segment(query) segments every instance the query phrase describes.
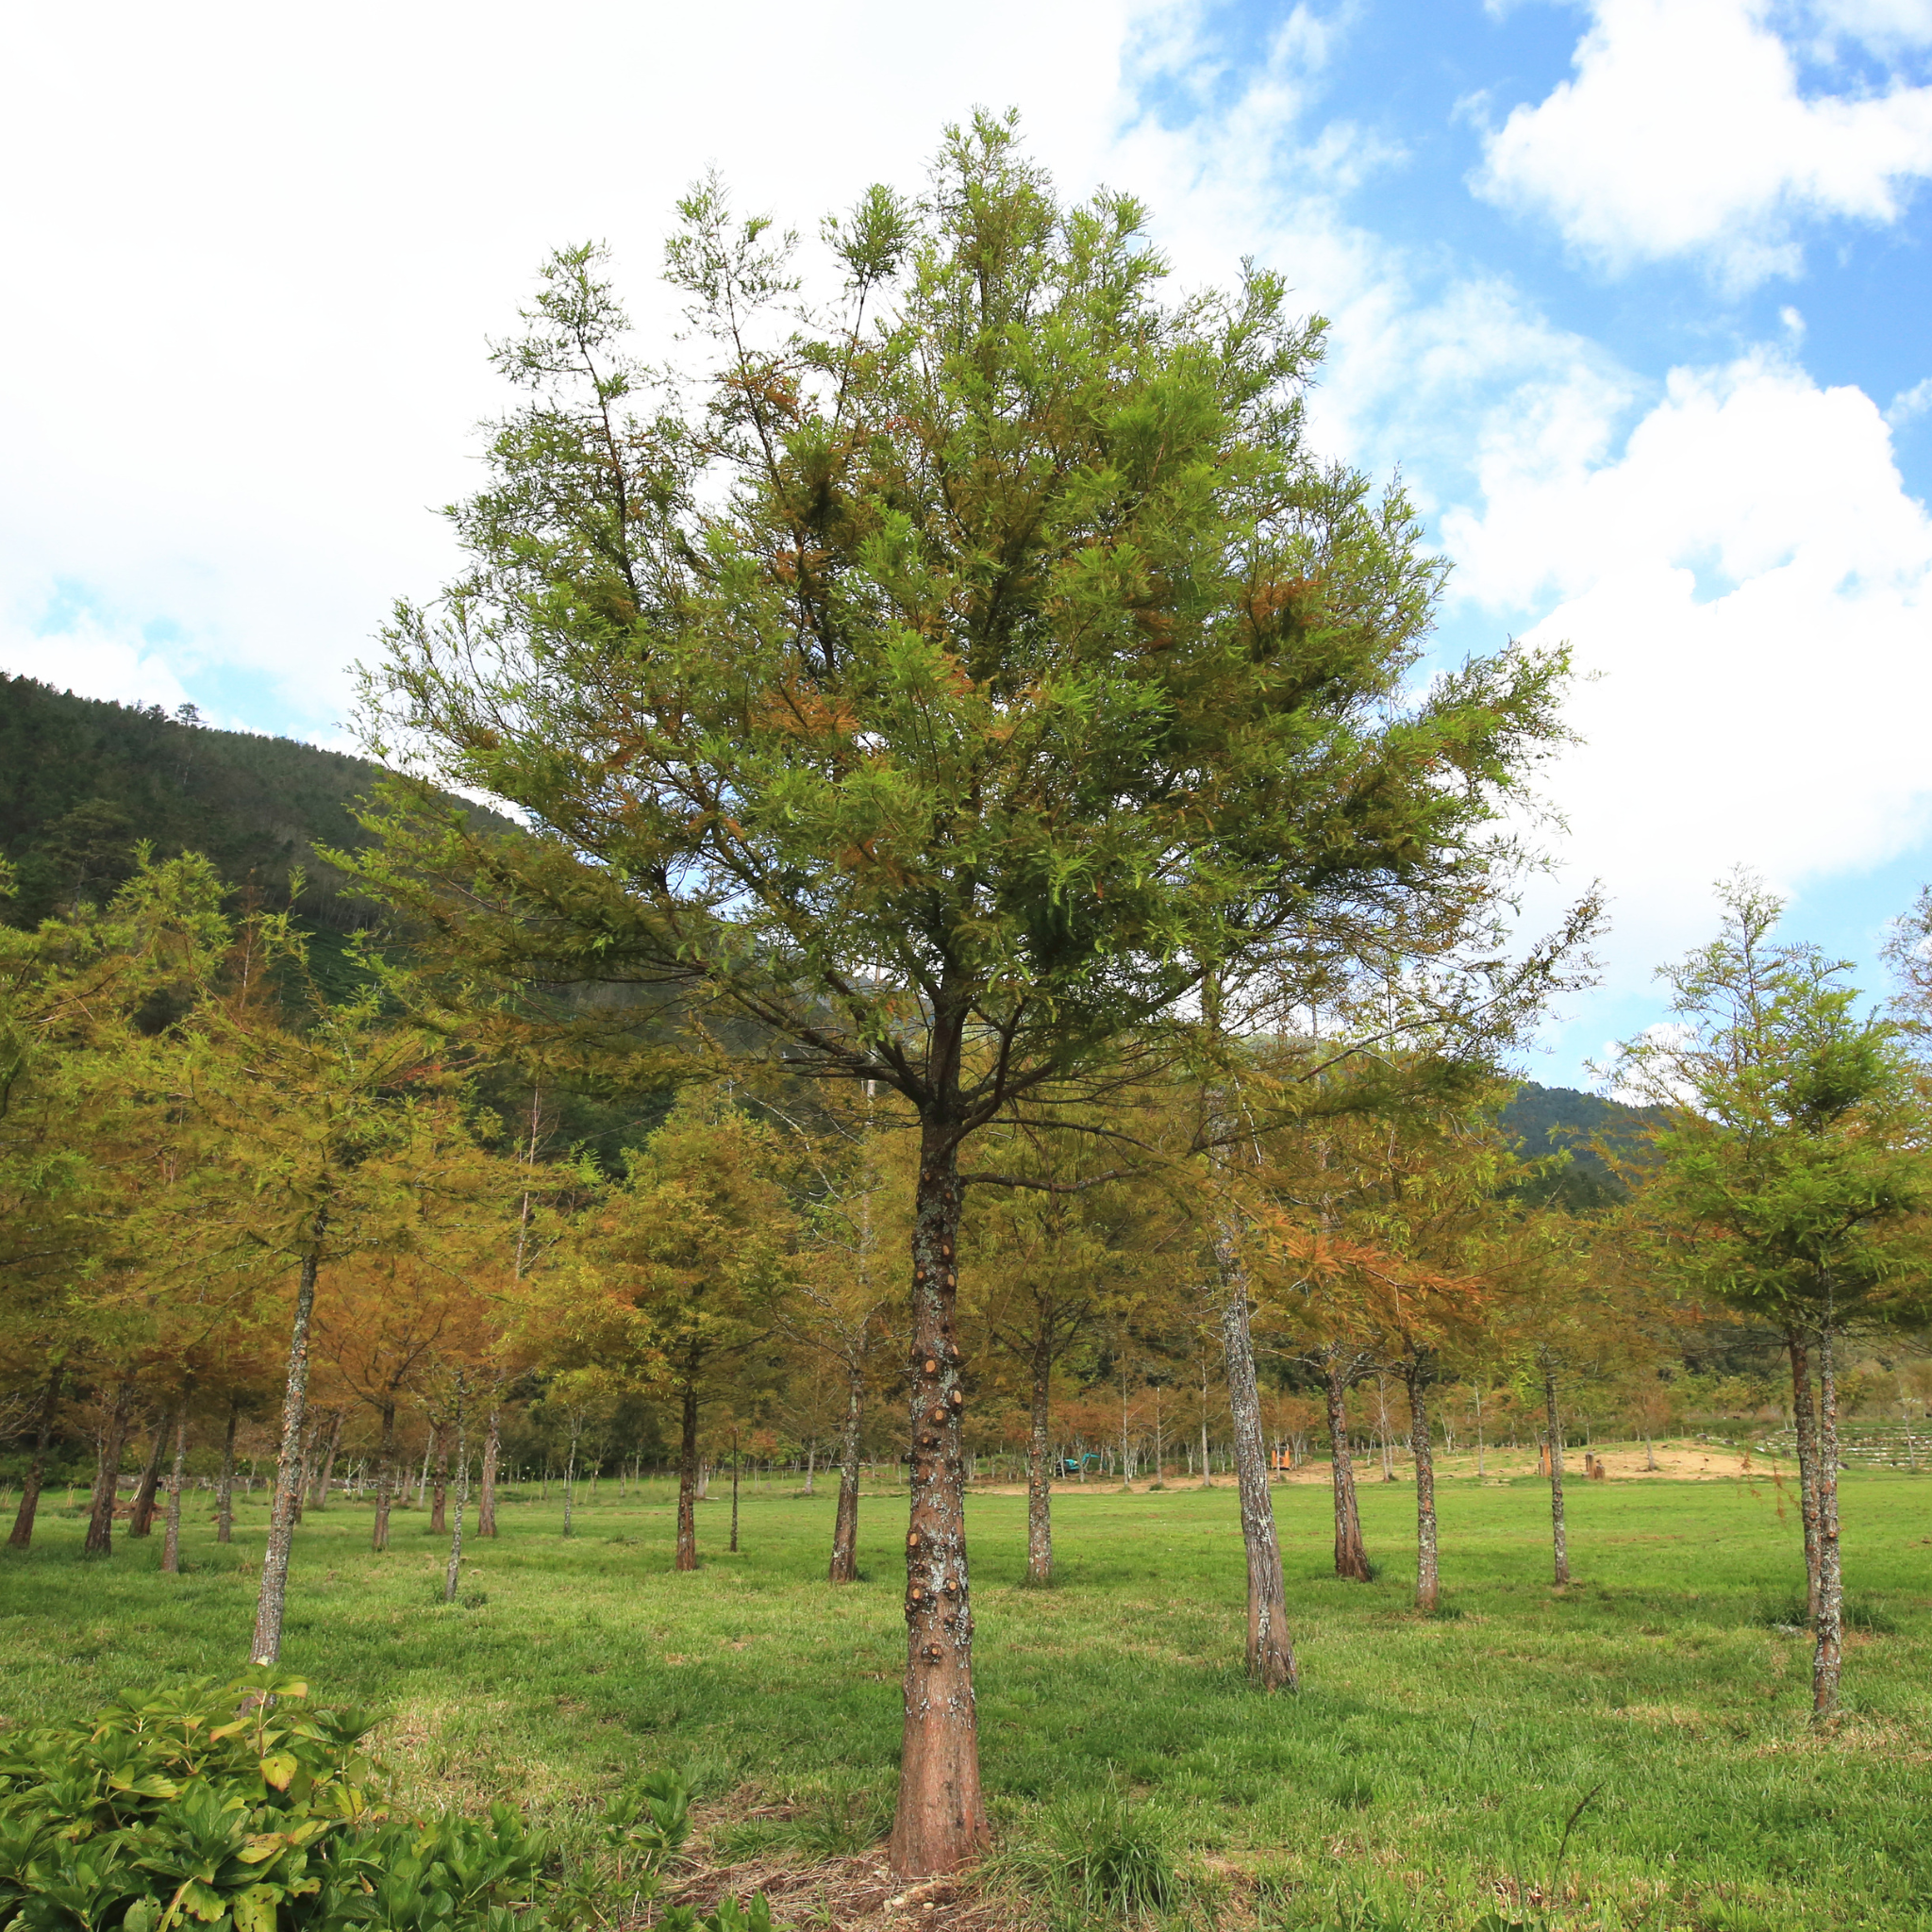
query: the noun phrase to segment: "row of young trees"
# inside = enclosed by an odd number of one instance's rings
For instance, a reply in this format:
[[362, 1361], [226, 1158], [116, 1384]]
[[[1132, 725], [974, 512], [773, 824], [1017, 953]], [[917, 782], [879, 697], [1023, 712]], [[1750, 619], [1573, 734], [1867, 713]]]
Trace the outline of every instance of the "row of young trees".
[[[500, 367], [524, 398], [494, 430], [487, 488], [452, 513], [472, 566], [436, 607], [401, 608], [368, 691], [370, 734], [400, 774], [370, 811], [374, 848], [333, 856], [389, 922], [375, 987], [344, 1005], [304, 996], [298, 946], [274, 918], [224, 919], [205, 866], [151, 867], [113, 905], [11, 940], [5, 1168], [9, 1317], [48, 1362], [155, 1360], [208, 1388], [245, 1357], [281, 1375], [280, 1442], [254, 1652], [276, 1654], [318, 1352], [382, 1421], [378, 1521], [397, 1468], [392, 1419], [432, 1357], [471, 1426], [531, 1371], [556, 1404], [646, 1388], [677, 1415], [680, 1569], [695, 1562], [695, 1474], [706, 1400], [752, 1387], [787, 1355], [844, 1383], [832, 1577], [851, 1576], [866, 1403], [896, 1383], [908, 1427], [905, 1737], [891, 1859], [908, 1876], [952, 1869], [983, 1846], [964, 1479], [982, 1405], [1004, 1377], [1028, 1409], [1030, 1576], [1050, 1582], [1054, 1389], [1154, 1339], [1191, 1336], [1224, 1400], [1246, 1551], [1249, 1674], [1263, 1690], [1294, 1686], [1262, 1391], [1288, 1369], [1329, 1420], [1339, 1568], [1365, 1575], [1344, 1410], [1365, 1374], [1401, 1383], [1416, 1474], [1420, 1602], [1438, 1591], [1430, 1401], [1444, 1374], [1532, 1373], [1545, 1398], [1557, 1581], [1566, 1580], [1560, 1382], [1682, 1289], [1790, 1329], [1816, 1561], [1820, 1708], [1838, 1681], [1834, 1337], [1915, 1308], [1921, 1088], [1904, 1033], [1857, 1012], [1832, 962], [1770, 943], [1766, 903], [1743, 891], [1737, 935], [1678, 976], [1682, 1029], [1634, 1043], [1614, 1071], [1672, 1109], [1639, 1217], [1584, 1219], [1547, 1208], [1497, 1128], [1505, 1060], [1553, 994], [1587, 974], [1593, 900], [1535, 944], [1509, 943], [1509, 896], [1524, 858], [1501, 825], [1561, 729], [1562, 656], [1510, 650], [1416, 681], [1441, 577], [1407, 504], [1312, 452], [1302, 416], [1323, 325], [1291, 319], [1274, 276], [1165, 305], [1139, 205], [1116, 193], [1063, 206], [998, 119], [949, 133], [919, 199], [875, 188], [824, 232], [840, 288], [808, 301], [791, 242], [701, 184], [666, 255], [706, 366], [674, 374], [636, 360], [594, 249], [560, 253]], [[542, 1158], [541, 1136], [483, 1116], [465, 1075], [492, 1066], [541, 1090], [675, 1094], [659, 1126], [617, 1162]], [[511, 806], [527, 829], [492, 832], [430, 780]], [[110, 1425], [101, 1452], [108, 1514], [122, 1447]]]

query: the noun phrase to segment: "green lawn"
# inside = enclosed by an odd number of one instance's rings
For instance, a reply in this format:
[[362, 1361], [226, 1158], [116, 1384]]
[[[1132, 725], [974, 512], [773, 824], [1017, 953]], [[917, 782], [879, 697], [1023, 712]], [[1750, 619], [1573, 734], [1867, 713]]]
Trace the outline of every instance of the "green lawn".
[[[983, 1494], [971, 1503], [985, 1774], [1003, 1847], [994, 1875], [1053, 1906], [1055, 1859], [1076, 1851], [1109, 1793], [1136, 1807], [1134, 1829], [1165, 1842], [1191, 1886], [1181, 1919], [1269, 1926], [1471, 1926], [1506, 1893], [1527, 1923], [1585, 1926], [1932, 1927], [1932, 1480], [1859, 1473], [1843, 1482], [1849, 1589], [1870, 1624], [1847, 1650], [1844, 1718], [1822, 1736], [1808, 1727], [1808, 1640], [1774, 1627], [1801, 1576], [1795, 1521], [1769, 1481], [1572, 1485], [1573, 1589], [1548, 1588], [1546, 1491], [1532, 1481], [1442, 1488], [1446, 1617], [1424, 1623], [1408, 1612], [1412, 1491], [1366, 1482], [1362, 1514], [1384, 1577], [1372, 1588], [1332, 1580], [1325, 1489], [1277, 1490], [1304, 1693], [1263, 1700], [1240, 1674], [1242, 1559], [1232, 1491], [1064, 1490], [1056, 1502], [1060, 1586], [1024, 1592], [1024, 1499]], [[713, 1848], [741, 1858], [789, 1843], [824, 1853], [856, 1850], [887, 1816], [899, 1731], [903, 1500], [866, 1496], [861, 1586], [824, 1584], [832, 1499], [746, 1494], [741, 1554], [726, 1555], [724, 1499], [701, 1508], [702, 1572], [672, 1574], [670, 1494], [658, 1487], [619, 1505], [609, 1485], [566, 1543], [558, 1505], [507, 1504], [501, 1541], [473, 1547], [458, 1607], [441, 1604], [443, 1545], [405, 1511], [391, 1554], [371, 1557], [366, 1506], [312, 1514], [298, 1537], [284, 1661], [309, 1674], [319, 1694], [392, 1712], [388, 1753], [424, 1789], [465, 1803], [508, 1794], [563, 1825], [626, 1765], [680, 1762], [734, 1813]], [[16, 1724], [86, 1711], [118, 1686], [238, 1667], [249, 1636], [263, 1510], [247, 1510], [232, 1551], [218, 1550], [197, 1502], [181, 1578], [158, 1574], [160, 1535], [83, 1566], [78, 1518], [49, 1510], [34, 1551], [0, 1560], [0, 1708]], [[1557, 1849], [1572, 1807], [1600, 1785], [1557, 1870]], [[791, 1816], [741, 1821], [754, 1797], [790, 1802]]]

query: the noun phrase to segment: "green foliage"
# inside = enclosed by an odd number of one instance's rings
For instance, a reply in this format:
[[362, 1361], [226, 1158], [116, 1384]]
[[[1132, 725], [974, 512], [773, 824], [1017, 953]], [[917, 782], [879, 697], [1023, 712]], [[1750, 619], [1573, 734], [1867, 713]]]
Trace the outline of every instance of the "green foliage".
[[13, 1734], [0, 1749], [0, 1908], [19, 1932], [168, 1932], [191, 1923], [215, 1932], [362, 1925], [387, 1932], [506, 1932], [518, 1921], [504, 1906], [538, 1891], [547, 1849], [507, 1805], [492, 1806], [488, 1821], [412, 1818], [392, 1809], [384, 1774], [365, 1749], [372, 1721], [356, 1711], [308, 1707], [303, 1681], [258, 1669], [224, 1686], [205, 1679], [173, 1690], [125, 1692], [89, 1724]]
[[[388, 1776], [366, 1749], [374, 1723], [358, 1711], [308, 1707], [306, 1683], [268, 1668], [222, 1685], [209, 1678], [158, 1691], [125, 1691], [90, 1722], [13, 1734], [0, 1742], [0, 1923], [10, 1932], [545, 1932], [554, 1924], [607, 1923], [655, 1899], [664, 1868], [682, 1851], [690, 1833], [690, 1790], [675, 1772], [643, 1774], [606, 1805], [597, 1860], [560, 1881], [549, 1874], [553, 1847], [508, 1803], [491, 1803], [485, 1817], [419, 1817], [396, 1807]], [[728, 1899], [704, 1919], [676, 1907], [660, 1923], [711, 1932], [771, 1932], [770, 1911], [761, 1896], [743, 1908]]]
[[[1253, 270], [1233, 291], [1162, 299], [1166, 269], [1130, 196], [1064, 205], [1005, 119], [946, 130], [929, 194], [915, 205], [875, 189], [830, 240], [848, 278], [846, 312], [799, 328], [791, 239], [734, 214], [715, 181], [686, 197], [669, 264], [713, 365], [687, 390], [641, 363], [595, 249], [558, 252], [499, 368], [525, 393], [495, 428], [487, 487], [452, 513], [471, 568], [436, 610], [403, 609], [371, 696], [376, 726], [420, 746], [442, 779], [518, 802], [547, 836], [486, 841], [428, 797], [393, 792], [366, 883], [416, 917], [453, 979], [656, 987], [708, 1033], [730, 1019], [785, 1038], [793, 1062], [879, 1081], [966, 1132], [1025, 1097], [1036, 1108], [1136, 1031], [1175, 1020], [1204, 977], [1356, 963], [1461, 930], [1494, 903], [1497, 812], [1559, 728], [1562, 657], [1510, 650], [1455, 670], [1407, 698], [1442, 575], [1407, 499], [1323, 460], [1303, 439], [1303, 397], [1319, 359], [1323, 324], [1291, 316], [1284, 281]], [[968, 1035], [999, 1041], [983, 1067], [961, 1063]]]
[[1773, 944], [1783, 903], [1741, 874], [1720, 889], [1725, 914], [1719, 938], [1662, 973], [1673, 992], [1674, 1024], [1623, 1044], [1613, 1066], [1620, 1082], [1672, 1108], [1653, 1138], [1655, 1167], [1640, 1200], [1666, 1266], [1693, 1290], [1781, 1325], [1834, 1327], [1861, 1314], [1907, 1322], [1923, 1317], [1927, 1275], [1921, 1213], [1927, 1200], [1925, 1099], [1899, 1025], [1860, 1008], [1848, 963], [1807, 944]]

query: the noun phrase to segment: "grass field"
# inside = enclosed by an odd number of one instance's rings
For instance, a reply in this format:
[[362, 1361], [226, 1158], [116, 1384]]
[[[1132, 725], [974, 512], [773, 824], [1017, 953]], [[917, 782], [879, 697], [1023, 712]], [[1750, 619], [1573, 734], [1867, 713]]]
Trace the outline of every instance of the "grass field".
[[[1024, 1498], [975, 1494], [970, 1507], [984, 1769], [1001, 1846], [985, 1881], [1016, 1923], [1114, 1924], [1080, 1899], [1096, 1842], [1124, 1837], [1170, 1859], [1183, 1881], [1164, 1915], [1174, 1924], [1282, 1927], [1536, 1925], [1742, 1928], [1932, 1926], [1932, 1480], [1863, 1473], [1843, 1479], [1847, 1581], [1861, 1623], [1846, 1654], [1844, 1716], [1823, 1735], [1808, 1726], [1808, 1639], [1781, 1628], [1803, 1574], [1792, 1510], [1769, 1479], [1573, 1484], [1570, 1591], [1548, 1588], [1546, 1490], [1532, 1480], [1442, 1485], [1445, 1614], [1425, 1622], [1410, 1613], [1412, 1491], [1365, 1481], [1362, 1515], [1382, 1579], [1368, 1587], [1331, 1578], [1326, 1492], [1310, 1485], [1276, 1491], [1304, 1693], [1263, 1700], [1240, 1675], [1242, 1558], [1232, 1491], [1065, 1489], [1057, 1497], [1058, 1588], [1024, 1591]], [[823, 1582], [832, 1498], [746, 1494], [741, 1555], [724, 1554], [727, 1506], [716, 1492], [699, 1514], [705, 1568], [671, 1574], [672, 1496], [651, 1485], [620, 1506], [609, 1485], [565, 1542], [558, 1505], [506, 1504], [500, 1541], [472, 1547], [458, 1607], [440, 1602], [444, 1544], [405, 1511], [390, 1554], [367, 1552], [369, 1509], [337, 1503], [299, 1533], [284, 1657], [325, 1696], [391, 1712], [386, 1751], [424, 1794], [465, 1803], [508, 1795], [562, 1830], [628, 1765], [683, 1764], [710, 1802], [711, 1853], [720, 1862], [860, 1854], [888, 1822], [899, 1729], [903, 1496], [865, 1497], [861, 1585], [836, 1591]], [[50, 1508], [32, 1553], [0, 1559], [0, 1709], [14, 1724], [85, 1712], [119, 1686], [235, 1669], [245, 1653], [264, 1516], [258, 1499], [222, 1551], [197, 1501], [183, 1540], [188, 1574], [159, 1574], [159, 1535], [83, 1566], [78, 1518]], [[1565, 1820], [1594, 1790], [1561, 1856]]]

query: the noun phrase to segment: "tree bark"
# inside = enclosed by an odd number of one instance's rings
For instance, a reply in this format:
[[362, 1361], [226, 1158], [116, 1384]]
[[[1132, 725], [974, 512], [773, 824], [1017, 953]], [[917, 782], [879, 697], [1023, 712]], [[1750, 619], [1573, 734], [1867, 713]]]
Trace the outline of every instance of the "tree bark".
[[9, 1546], [24, 1550], [30, 1547], [36, 1521], [38, 1502], [42, 1484], [47, 1453], [64, 1373], [64, 1365], [57, 1365], [49, 1376], [38, 1419], [34, 1455], [23, 1486], [23, 1493], [8, 1541]]
[[1833, 1327], [1829, 1316], [1818, 1334], [1819, 1434], [1817, 1461], [1819, 1574], [1813, 1671], [1814, 1721], [1830, 1716], [1837, 1707], [1842, 1648], [1842, 1594], [1838, 1503], [1839, 1440]]
[[325, 1449], [312, 1492], [312, 1505], [318, 1511], [325, 1509], [344, 1422], [345, 1411], [339, 1407], [332, 1411]]
[[84, 1551], [86, 1556], [104, 1556], [111, 1554], [113, 1511], [117, 1501], [121, 1457], [124, 1453], [134, 1386], [125, 1379], [120, 1384], [104, 1433]]
[[1337, 1576], [1369, 1583], [1372, 1579], [1360, 1525], [1346, 1412], [1346, 1394], [1350, 1377], [1333, 1351], [1323, 1359], [1326, 1411], [1331, 1442], [1331, 1466], [1335, 1533], [1334, 1558]]
[[372, 1551], [380, 1552], [389, 1548], [391, 1503], [398, 1465], [395, 1435], [396, 1402], [392, 1398], [383, 1404], [381, 1409], [381, 1432], [378, 1455], [376, 1494], [372, 1532]]
[[455, 1422], [458, 1442], [458, 1491], [444, 1587], [444, 1602], [455, 1603], [458, 1594], [462, 1546], [464, 1508], [467, 1497], [467, 1451], [464, 1431], [464, 1380], [460, 1372], [458, 1376]]
[[990, 1835], [980, 1779], [972, 1662], [972, 1620], [965, 1530], [960, 1418], [964, 1404], [963, 1357], [955, 1330], [957, 1241], [961, 1202], [955, 1132], [948, 1123], [930, 1117], [923, 1122], [912, 1248], [911, 1357], [909, 1365], [910, 1501], [907, 1554], [908, 1666], [905, 1679], [902, 1767], [891, 1848], [891, 1868], [901, 1877], [922, 1877], [955, 1871], [989, 1848]]
[[500, 1454], [500, 1405], [492, 1404], [490, 1411], [483, 1458], [479, 1479], [479, 1508], [476, 1527], [478, 1536], [492, 1539], [497, 1537], [496, 1506], [496, 1481], [497, 1464]]
[[1234, 1436], [1234, 1448], [1247, 1573], [1247, 1669], [1250, 1681], [1265, 1690], [1298, 1690], [1297, 1667], [1287, 1624], [1283, 1572], [1273, 1507], [1251, 1334], [1246, 1273], [1226, 1225], [1218, 1230], [1215, 1246], [1224, 1296], [1222, 1325], [1226, 1387]]
[[152, 1447], [134, 1498], [128, 1531], [130, 1537], [144, 1538], [150, 1534], [158, 1492], [160, 1471], [175, 1414], [171, 1409], [164, 1412], [157, 1424]]
[[[292, 1536], [299, 1501], [309, 1358], [309, 1330], [316, 1291], [318, 1263], [313, 1250], [303, 1256], [287, 1365], [282, 1434], [250, 1657], [259, 1666], [279, 1660]], [[325, 1230], [325, 1217], [319, 1212], [313, 1232], [318, 1242]]]
[[1799, 1472], [1800, 1504], [1807, 1577], [1807, 1621], [1816, 1627], [1819, 1609], [1821, 1558], [1819, 1466], [1816, 1408], [1807, 1343], [1804, 1332], [1794, 1327], [1786, 1332], [1792, 1377], [1795, 1447]]
[[732, 1478], [730, 1524], [728, 1548], [730, 1553], [736, 1554], [739, 1548], [740, 1495], [740, 1454], [737, 1432], [734, 1428], [732, 1446]]
[[1567, 1552], [1567, 1537], [1563, 1486], [1563, 1442], [1557, 1396], [1556, 1370], [1553, 1357], [1545, 1349], [1541, 1354], [1549, 1454], [1555, 1584], [1565, 1587], [1571, 1581]]
[[431, 1497], [431, 1512], [429, 1527], [433, 1534], [446, 1531], [446, 1506], [449, 1462], [449, 1454], [446, 1430], [438, 1424], [435, 1436], [436, 1452]]
[[693, 1572], [697, 1567], [694, 1506], [697, 1495], [699, 1400], [694, 1377], [691, 1377], [682, 1392], [678, 1505], [675, 1569], [679, 1572]]
[[1047, 1340], [1043, 1335], [1035, 1346], [1032, 1363], [1028, 1470], [1028, 1558], [1025, 1581], [1029, 1587], [1049, 1588], [1053, 1579], [1053, 1551], [1051, 1506], [1052, 1474], [1049, 1464], [1051, 1360]]
[[841, 1443], [840, 1480], [829, 1574], [831, 1583], [854, 1582], [858, 1577], [856, 1544], [861, 1462], [860, 1458], [865, 1389], [862, 1358], [856, 1355], [847, 1362], [848, 1396]]
[[1439, 1593], [1439, 1553], [1434, 1485], [1433, 1447], [1426, 1404], [1426, 1388], [1431, 1367], [1424, 1358], [1410, 1359], [1404, 1370], [1411, 1409], [1411, 1444], [1416, 1479], [1418, 1541], [1417, 1607], [1426, 1612], [1435, 1610]]
[[219, 1544], [231, 1544], [233, 1524], [233, 1489], [236, 1460], [236, 1442], [241, 1405], [240, 1391], [232, 1391], [225, 1436], [223, 1458], [218, 1485], [216, 1513], [216, 1540]]
[[162, 1569], [163, 1574], [179, 1574], [181, 1493], [187, 1441], [187, 1401], [185, 1395], [175, 1410], [174, 1455], [169, 1477]]

